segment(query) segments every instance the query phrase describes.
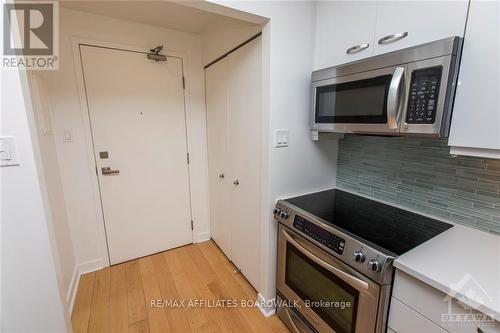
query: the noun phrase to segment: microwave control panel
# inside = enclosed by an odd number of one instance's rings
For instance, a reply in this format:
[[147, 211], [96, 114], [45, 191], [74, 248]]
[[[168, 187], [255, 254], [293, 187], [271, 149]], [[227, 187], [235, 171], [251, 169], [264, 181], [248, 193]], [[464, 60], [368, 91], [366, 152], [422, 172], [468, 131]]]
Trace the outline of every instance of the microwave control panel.
[[409, 96], [405, 123], [412, 124], [434, 124], [436, 117], [439, 89], [442, 75], [442, 66], [420, 69], [413, 71], [411, 76]]
[[298, 215], [296, 215], [292, 226], [304, 234], [315, 240], [321, 244], [329, 248], [340, 255], [342, 255], [345, 247], [345, 240], [331, 233], [317, 225], [313, 223], [306, 220]]

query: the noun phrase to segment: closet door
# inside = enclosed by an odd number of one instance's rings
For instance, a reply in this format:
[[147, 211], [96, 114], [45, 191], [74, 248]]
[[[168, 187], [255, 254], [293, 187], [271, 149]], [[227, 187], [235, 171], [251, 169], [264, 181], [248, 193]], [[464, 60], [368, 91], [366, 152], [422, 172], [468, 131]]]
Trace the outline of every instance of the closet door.
[[229, 259], [231, 259], [231, 224], [229, 220], [231, 215], [228, 210], [232, 208], [230, 193], [232, 186], [229, 173], [228, 158], [228, 124], [227, 91], [228, 61], [224, 59], [208, 67], [205, 71], [207, 125], [209, 180], [210, 212], [211, 233], [212, 237]]
[[230, 180], [232, 187], [231, 196], [234, 213], [230, 217], [232, 226], [232, 260], [251, 284], [258, 290], [260, 278], [260, 220], [260, 155], [262, 143], [261, 117], [261, 38], [257, 38], [239, 49], [228, 56], [228, 83], [227, 87], [229, 127], [229, 157], [231, 173], [234, 176]]

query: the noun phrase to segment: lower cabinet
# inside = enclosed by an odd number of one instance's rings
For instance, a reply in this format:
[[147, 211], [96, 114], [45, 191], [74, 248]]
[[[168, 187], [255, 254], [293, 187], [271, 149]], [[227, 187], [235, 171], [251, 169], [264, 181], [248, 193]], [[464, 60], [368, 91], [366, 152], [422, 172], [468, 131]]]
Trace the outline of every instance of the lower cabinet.
[[205, 69], [205, 79], [207, 122], [209, 193], [211, 236], [226, 255], [254, 287], [259, 291], [260, 275], [260, 209], [262, 133], [261, 124], [262, 115], [261, 98], [261, 38], [257, 38]]
[[403, 333], [443, 333], [447, 332], [452, 333], [500, 333], [500, 322], [492, 321], [490, 317], [487, 321], [482, 321], [484, 315], [478, 311], [470, 308], [461, 303], [454, 298], [399, 270], [396, 271], [388, 321], [388, 332]]
[[395, 298], [392, 298], [391, 302], [388, 326], [395, 332], [400, 333], [417, 333], [421, 332], [430, 333], [446, 333], [447, 331], [437, 325]]

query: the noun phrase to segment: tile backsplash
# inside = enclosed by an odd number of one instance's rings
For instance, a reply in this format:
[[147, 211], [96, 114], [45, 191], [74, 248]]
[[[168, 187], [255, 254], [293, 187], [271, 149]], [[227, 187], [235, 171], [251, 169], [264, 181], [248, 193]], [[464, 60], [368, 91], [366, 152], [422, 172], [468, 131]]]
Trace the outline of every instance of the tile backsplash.
[[385, 137], [354, 135], [347, 135], [340, 142], [337, 175], [337, 186], [344, 189], [432, 215], [462, 224], [500, 234], [500, 160], [487, 159], [461, 156], [455, 157], [450, 156], [446, 140], [427, 139], [406, 137]]

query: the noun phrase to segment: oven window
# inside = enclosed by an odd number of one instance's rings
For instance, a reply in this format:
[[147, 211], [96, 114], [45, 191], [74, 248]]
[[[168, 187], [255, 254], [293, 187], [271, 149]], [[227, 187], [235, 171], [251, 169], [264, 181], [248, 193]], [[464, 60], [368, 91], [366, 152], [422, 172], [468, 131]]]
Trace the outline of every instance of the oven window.
[[308, 258], [295, 247], [287, 242], [286, 257], [285, 282], [307, 305], [309, 303], [311, 308], [327, 323], [338, 333], [354, 333], [355, 331], [357, 306], [359, 297], [359, 291], [349, 285], [332, 273]]
[[316, 92], [315, 117], [316, 123], [387, 123], [387, 98], [392, 75], [385, 75], [373, 78], [317, 87]]

